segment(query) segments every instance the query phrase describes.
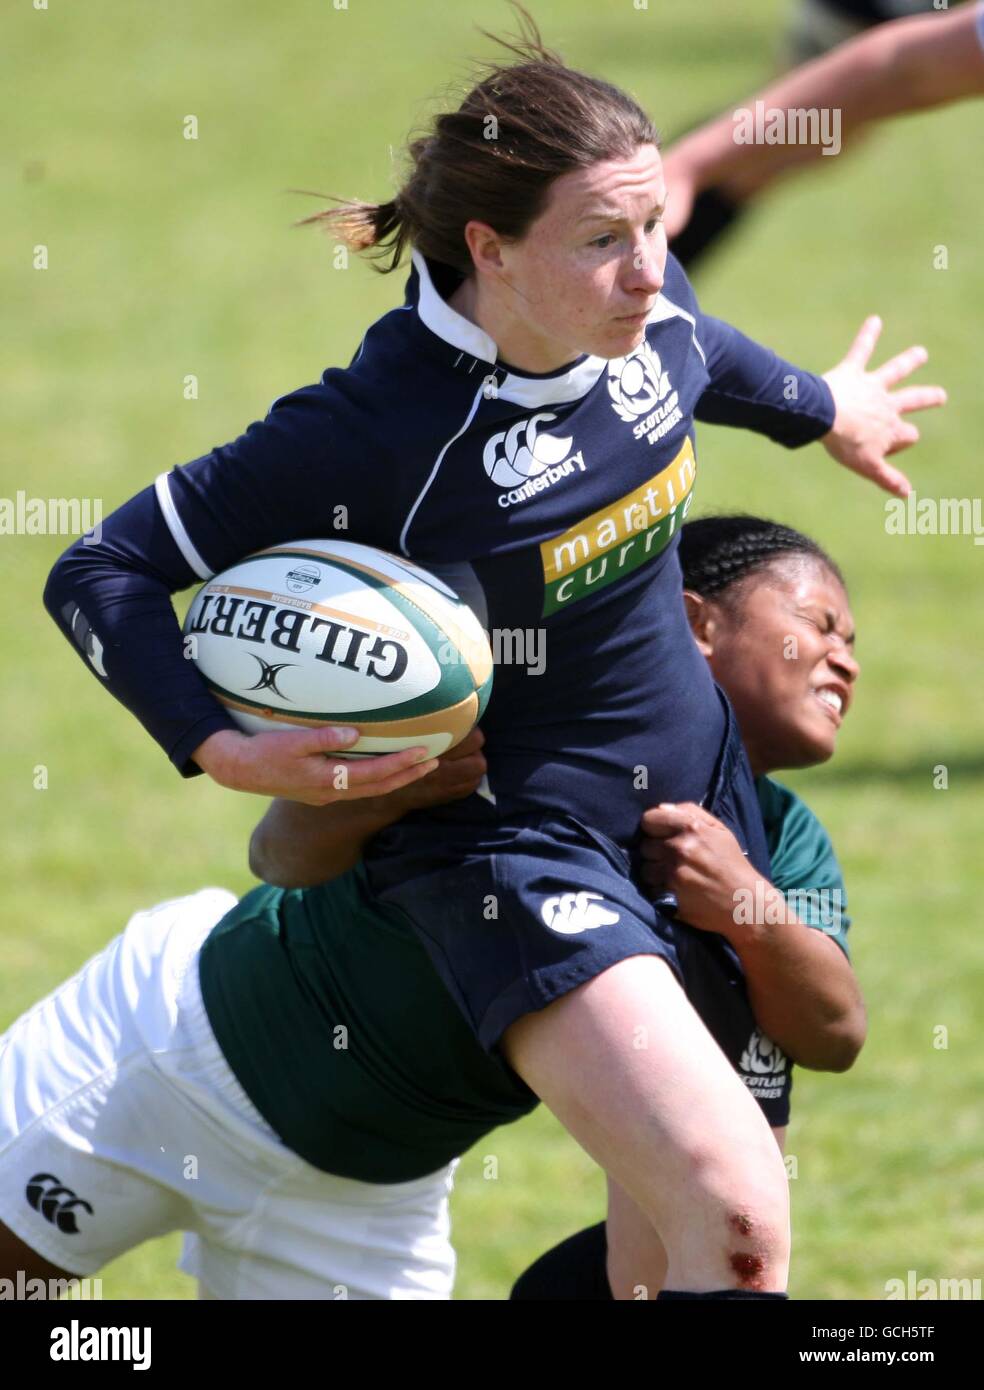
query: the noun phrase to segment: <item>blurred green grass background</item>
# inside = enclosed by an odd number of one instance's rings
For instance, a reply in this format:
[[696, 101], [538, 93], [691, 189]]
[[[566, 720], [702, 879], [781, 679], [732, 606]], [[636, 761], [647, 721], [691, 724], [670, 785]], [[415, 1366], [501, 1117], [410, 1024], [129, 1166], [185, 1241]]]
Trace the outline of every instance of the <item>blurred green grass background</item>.
[[[474, 28], [511, 29], [506, 4], [355, 0], [339, 11], [329, 1], [175, 0], [165, 8], [92, 0], [85, 7], [7, 12], [0, 67], [5, 113], [2, 246], [4, 448], [0, 494], [101, 498], [106, 513], [165, 469], [234, 437], [279, 394], [348, 362], [368, 323], [402, 299], [403, 273], [383, 278], [361, 263], [334, 270], [330, 242], [290, 222], [318, 205], [286, 192], [293, 187], [376, 199], [391, 196], [404, 137], [467, 72], [466, 58], [496, 53]], [[819, 448], [789, 454], [745, 433], [702, 429], [699, 509], [753, 509], [811, 531], [841, 560], [851, 584], [864, 676], [835, 765], [790, 779], [828, 824], [847, 874], [855, 961], [870, 1005], [870, 1043], [847, 1076], [798, 1075], [788, 1150], [795, 1155], [793, 1295], [802, 1298], [883, 1298], [888, 1278], [982, 1276], [984, 1168], [979, 1104], [984, 1082], [984, 947], [980, 906], [984, 720], [981, 598], [984, 551], [967, 537], [887, 536], [882, 493], [837, 469]], [[113, 937], [134, 910], [210, 882], [247, 889], [246, 841], [262, 803], [178, 779], [158, 750], [86, 672], [43, 612], [39, 595], [64, 537], [0, 536], [4, 635], [0, 701], [5, 872], [1, 1027]], [[854, 156], [821, 161], [820, 172], [764, 200], [738, 236], [695, 277], [704, 307], [819, 371], [840, 358], [864, 315], [877, 310], [887, 322], [879, 357], [921, 340], [932, 356], [920, 378], [946, 384], [950, 408], [922, 421], [923, 443], [906, 461], [922, 496], [980, 495], [980, 308], [984, 300], [980, 151], [984, 106], [970, 104], [881, 127]], [[533, 0], [543, 35], [573, 63], [630, 89], [669, 136], [758, 88], [772, 71], [788, 0], [703, 0], [699, 6]], [[545, 1112], [482, 1143], [462, 1161], [454, 1207], [460, 1299], [500, 1298], [533, 1255], [602, 1213], [602, 1177]], [[105, 1297], [188, 1298], [195, 1290], [174, 1268], [178, 1237], [146, 1244], [103, 1272]], [[49, 269], [32, 269], [33, 247], [48, 246]], [[198, 140], [182, 138], [185, 116], [198, 117]], [[183, 399], [186, 375], [199, 377], [198, 399]], [[48, 790], [34, 789], [36, 766], [47, 767]], [[935, 247], [947, 247], [948, 269], [934, 269]], [[937, 766], [947, 767], [948, 789], [933, 787]]]

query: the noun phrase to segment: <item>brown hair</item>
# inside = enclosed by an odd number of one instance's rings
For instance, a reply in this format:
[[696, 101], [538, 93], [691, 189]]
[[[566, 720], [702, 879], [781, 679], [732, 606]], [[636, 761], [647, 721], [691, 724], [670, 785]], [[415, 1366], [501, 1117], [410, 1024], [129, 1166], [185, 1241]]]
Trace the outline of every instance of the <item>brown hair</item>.
[[488, 63], [477, 65], [472, 79], [478, 82], [456, 109], [434, 117], [431, 128], [407, 145], [412, 168], [395, 198], [381, 204], [331, 198], [341, 206], [316, 213], [297, 224], [320, 223], [352, 250], [369, 252], [375, 261], [390, 253], [389, 265], [374, 267], [383, 274], [397, 270], [408, 243], [429, 258], [448, 264], [467, 277], [474, 268], [463, 230], [473, 218], [494, 227], [505, 240], [520, 240], [546, 207], [551, 181], [564, 174], [605, 160], [630, 158], [641, 145], [660, 141], [651, 119], [631, 97], [609, 83], [567, 67], [561, 55], [545, 48], [534, 20], [517, 0], [509, 0], [520, 16], [521, 36], [506, 39], [479, 30], [522, 61], [504, 66]]

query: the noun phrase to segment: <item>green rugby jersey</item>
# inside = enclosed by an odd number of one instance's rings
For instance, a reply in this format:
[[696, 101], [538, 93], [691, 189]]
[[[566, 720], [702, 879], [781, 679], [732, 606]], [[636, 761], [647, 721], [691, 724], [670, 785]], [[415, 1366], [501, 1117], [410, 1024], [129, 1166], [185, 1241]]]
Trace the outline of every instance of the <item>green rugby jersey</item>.
[[204, 1004], [219, 1046], [250, 1099], [286, 1145], [315, 1166], [338, 1175], [380, 1184], [408, 1181], [436, 1171], [493, 1128], [530, 1112], [539, 1100], [502, 1060], [483, 1051], [400, 911], [380, 905], [369, 891], [362, 867], [311, 889], [286, 890], [263, 886], [252, 891], [212, 930], [200, 953], [200, 978]]
[[[250, 1099], [285, 1144], [315, 1167], [338, 1175], [375, 1183], [406, 1182], [437, 1170], [493, 1129], [534, 1110], [538, 1098], [499, 1057], [484, 1052], [401, 913], [375, 902], [360, 868], [312, 889], [286, 890], [263, 886], [252, 891], [211, 931], [200, 953], [200, 979], [206, 1011], [220, 1048]], [[792, 792], [764, 777], [756, 782], [777, 886], [787, 894], [808, 890], [790, 902], [799, 917], [830, 933], [846, 952], [843, 878], [826, 831], [806, 805]], [[831, 904], [839, 906], [839, 918], [831, 921]]]
[[771, 860], [773, 884], [786, 895], [788, 904], [799, 920], [828, 934], [848, 956], [847, 933], [850, 925], [843, 876], [830, 839], [822, 824], [806, 804], [792, 791], [767, 777], [758, 777], [756, 785]]

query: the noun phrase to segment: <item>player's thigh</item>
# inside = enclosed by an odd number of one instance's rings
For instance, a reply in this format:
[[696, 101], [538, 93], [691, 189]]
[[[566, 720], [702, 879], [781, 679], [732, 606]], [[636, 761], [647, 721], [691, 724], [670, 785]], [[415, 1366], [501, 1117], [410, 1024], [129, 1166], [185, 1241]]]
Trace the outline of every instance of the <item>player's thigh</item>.
[[681, 1192], [692, 1190], [694, 1177], [711, 1169], [723, 1170], [737, 1153], [747, 1199], [750, 1185], [773, 1207], [782, 1165], [765, 1119], [699, 1018], [666, 963], [653, 955], [624, 959], [539, 1012], [526, 1015], [508, 1029], [501, 1044], [508, 1061], [583, 1146], [627, 1193], [650, 1214], [672, 1220]]

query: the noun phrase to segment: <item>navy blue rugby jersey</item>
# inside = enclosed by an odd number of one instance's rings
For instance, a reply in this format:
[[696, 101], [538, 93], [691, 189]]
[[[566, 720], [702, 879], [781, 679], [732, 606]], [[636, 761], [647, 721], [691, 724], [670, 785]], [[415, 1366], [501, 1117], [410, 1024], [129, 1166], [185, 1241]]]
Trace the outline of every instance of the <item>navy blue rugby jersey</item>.
[[75, 543], [53, 569], [45, 594], [48, 609], [115, 695], [128, 706], [186, 775], [197, 771], [189, 756], [210, 733], [235, 726], [186, 660], [169, 595], [262, 548], [307, 536], [335, 536], [381, 547], [452, 575], [490, 630], [498, 659], [491, 703], [483, 720], [491, 795], [501, 816], [558, 807], [626, 843], [644, 806], [662, 799], [698, 799], [705, 793], [723, 733], [723, 715], [706, 664], [692, 640], [682, 602], [676, 536], [693, 498], [696, 470], [694, 419], [751, 428], [787, 446], [805, 444], [829, 431], [835, 411], [828, 385], [701, 311], [688, 280], [672, 255], [640, 347], [624, 359], [584, 356], [550, 375], [524, 374], [500, 360], [493, 339], [446, 303], [461, 277], [415, 251], [404, 304], [373, 323], [348, 369], [328, 368], [320, 381], [282, 397], [238, 439], [164, 475], [105, 520], [99, 545]]

